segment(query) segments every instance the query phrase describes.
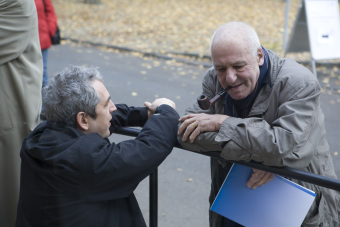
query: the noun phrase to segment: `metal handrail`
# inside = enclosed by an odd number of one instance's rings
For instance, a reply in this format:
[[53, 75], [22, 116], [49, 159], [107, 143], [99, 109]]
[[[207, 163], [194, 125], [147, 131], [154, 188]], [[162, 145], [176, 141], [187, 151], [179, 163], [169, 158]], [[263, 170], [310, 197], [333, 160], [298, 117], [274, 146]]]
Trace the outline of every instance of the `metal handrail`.
[[[280, 167], [266, 166], [260, 163], [254, 162], [252, 161], [248, 162], [238, 161], [232, 161], [235, 163], [262, 170], [283, 176], [299, 180], [331, 189], [335, 190], [340, 191], [340, 181], [336, 179], [329, 178], [312, 173], [307, 172], [287, 167]], [[158, 191], [157, 189], [158, 185], [157, 174], [157, 170], [150, 175], [150, 227], [157, 227], [157, 201]], [[124, 127], [119, 127], [114, 133], [118, 134], [135, 137], [139, 135], [140, 129]], [[220, 157], [220, 152], [203, 152], [205, 153], [190, 151], [199, 154], [221, 160], [226, 161]], [[175, 147], [182, 149], [178, 143]]]

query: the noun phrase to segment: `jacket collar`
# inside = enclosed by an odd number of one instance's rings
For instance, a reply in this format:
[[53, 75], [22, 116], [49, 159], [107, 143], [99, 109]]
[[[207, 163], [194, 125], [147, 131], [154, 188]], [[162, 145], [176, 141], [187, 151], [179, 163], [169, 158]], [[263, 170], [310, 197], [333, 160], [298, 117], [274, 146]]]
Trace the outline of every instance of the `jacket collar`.
[[263, 82], [267, 84], [261, 89], [261, 90], [258, 95], [249, 114], [249, 117], [260, 116], [262, 116], [263, 113], [267, 111], [269, 107], [269, 103], [270, 95], [272, 91], [273, 84], [274, 84], [276, 80], [281, 67], [283, 62], [278, 55], [277, 55], [273, 52], [267, 49], [270, 65], [268, 74]]

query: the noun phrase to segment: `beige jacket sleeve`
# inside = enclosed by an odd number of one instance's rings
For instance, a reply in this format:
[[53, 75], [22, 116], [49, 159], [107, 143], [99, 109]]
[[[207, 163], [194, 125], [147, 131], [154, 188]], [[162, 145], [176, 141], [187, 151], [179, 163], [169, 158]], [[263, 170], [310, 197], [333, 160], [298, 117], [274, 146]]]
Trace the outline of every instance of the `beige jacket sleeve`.
[[0, 0], [0, 54], [0, 65], [1, 65], [15, 59], [23, 53], [28, 45], [30, 40], [28, 37], [32, 37], [32, 33], [36, 33], [38, 28], [36, 25], [37, 23], [37, 17], [32, 15], [36, 14], [35, 4], [28, 4], [24, 1], [34, 1], [32, 0]]
[[[271, 166], [287, 166], [295, 168], [302, 168], [307, 166], [310, 162], [312, 158], [314, 149], [316, 150], [324, 136], [325, 132], [322, 113], [319, 105], [319, 97], [321, 89], [316, 79], [313, 76], [305, 75], [309, 73], [302, 70], [300, 78], [277, 78], [272, 87], [268, 86], [260, 92], [248, 117], [244, 119], [232, 117], [226, 119], [218, 132], [201, 133], [196, 139], [194, 144], [185, 143], [180, 141], [181, 145], [186, 149], [202, 152], [207, 151], [221, 151], [221, 157], [227, 160], [238, 161], [256, 161]], [[203, 92], [210, 97], [214, 96], [219, 90], [216, 79], [213, 75], [213, 71], [209, 69], [203, 82]], [[224, 99], [208, 111], [212, 114], [217, 113], [224, 114]], [[192, 107], [187, 110], [187, 113], [197, 112], [201, 112], [196, 102]]]

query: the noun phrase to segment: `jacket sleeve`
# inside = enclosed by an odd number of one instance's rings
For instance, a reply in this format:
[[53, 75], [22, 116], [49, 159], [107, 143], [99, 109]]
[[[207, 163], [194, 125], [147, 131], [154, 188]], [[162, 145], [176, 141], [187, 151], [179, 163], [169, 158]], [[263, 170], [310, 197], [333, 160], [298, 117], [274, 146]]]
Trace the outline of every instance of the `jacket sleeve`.
[[239, 160], [248, 161], [253, 160], [271, 166], [288, 166], [294, 168], [305, 168], [311, 161], [314, 153], [320, 142], [323, 138], [324, 132], [323, 123], [318, 121], [323, 120], [323, 115], [320, 108], [319, 97], [321, 89], [317, 81], [312, 80], [296, 84], [285, 85], [292, 87], [282, 94], [285, 100], [276, 108], [276, 106], [270, 107], [276, 109], [275, 117], [275, 119], [270, 123], [261, 118], [252, 117], [244, 119], [230, 117], [224, 121], [219, 132], [214, 140], [224, 146], [220, 156], [228, 160]]
[[[172, 150], [176, 141], [177, 127], [179, 117], [176, 111], [168, 105], [162, 105], [157, 108], [156, 113], [148, 120], [138, 136], [134, 139], [121, 142], [117, 144], [113, 143], [111, 144], [103, 142], [94, 145], [88, 138], [85, 142], [87, 147], [93, 147], [92, 150], [96, 150], [97, 146], [101, 147], [98, 151], [82, 157], [83, 172], [81, 177], [84, 184], [86, 196], [89, 200], [94, 201], [109, 199], [127, 198], [132, 193], [139, 183], [143, 179], [156, 169]], [[98, 136], [95, 133], [90, 136]]]
[[[182, 148], [188, 150], [200, 152], [215, 151], [221, 151], [222, 149], [219, 142], [216, 142], [215, 139], [217, 132], [205, 132], [197, 136], [194, 143], [189, 143], [188, 141], [184, 142], [182, 140], [182, 135], [178, 136], [178, 141]], [[202, 93], [210, 99], [214, 97], [217, 94], [221, 87], [217, 82], [214, 76], [214, 71], [212, 67], [206, 71], [202, 84]], [[190, 107], [185, 110], [185, 115], [194, 113], [198, 113], [213, 114], [218, 113], [218, 107], [222, 105], [224, 109], [223, 101], [217, 102], [216, 105], [211, 106], [208, 110], [202, 110], [199, 106], [197, 100]]]
[[0, 0], [0, 65], [1, 65], [15, 59], [23, 53], [26, 49], [31, 39], [27, 37], [32, 37], [32, 33], [38, 34], [38, 21], [36, 9], [35, 5], [33, 1], [17, 1]]
[[[310, 163], [317, 146], [324, 140], [324, 132], [323, 115], [320, 107], [319, 98], [321, 91], [319, 83], [311, 75], [303, 71], [299, 79], [286, 80], [276, 81], [271, 93], [266, 94], [276, 97], [273, 102], [269, 104], [268, 108], [270, 119], [255, 117], [250, 117], [245, 119], [230, 117], [223, 122], [219, 131], [202, 133], [198, 136], [193, 144], [179, 141], [182, 147], [186, 149], [202, 152], [207, 151], [221, 151], [221, 157], [227, 160], [238, 161], [256, 161], [271, 166], [286, 166], [294, 168], [304, 168]], [[200, 112], [195, 108], [190, 108], [188, 112]], [[203, 82], [213, 84], [211, 77], [210, 79]], [[222, 113], [223, 109], [219, 109], [217, 113]], [[210, 90], [215, 87], [209, 84]], [[295, 78], [300, 75], [294, 75]]]
[[146, 107], [128, 107], [127, 105], [123, 104], [116, 104], [117, 110], [113, 112], [112, 113], [112, 117], [110, 131], [112, 134], [117, 128], [118, 127], [132, 127], [136, 126], [143, 127], [148, 118], [148, 111]]

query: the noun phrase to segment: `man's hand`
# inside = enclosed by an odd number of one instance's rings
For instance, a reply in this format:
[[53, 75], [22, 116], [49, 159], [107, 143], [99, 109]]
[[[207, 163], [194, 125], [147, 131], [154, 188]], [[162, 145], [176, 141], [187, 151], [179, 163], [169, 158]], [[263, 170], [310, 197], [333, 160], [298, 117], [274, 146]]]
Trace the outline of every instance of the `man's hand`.
[[261, 171], [263, 170], [253, 169], [253, 172], [250, 178], [247, 183], [247, 186], [250, 188], [256, 189], [257, 187], [262, 186], [270, 181], [274, 178], [274, 174], [269, 172]]
[[196, 137], [202, 132], [208, 132], [219, 131], [221, 125], [224, 120], [228, 118], [228, 116], [226, 115], [214, 114], [213, 115], [209, 114], [205, 114], [201, 113], [203, 114], [192, 114], [186, 115], [179, 119], [179, 121], [183, 123], [182, 124], [179, 128], [178, 132], [178, 136], [183, 134], [182, 140], [185, 141], [189, 138], [190, 143], [193, 143]]
[[171, 100], [166, 98], [157, 98], [153, 103], [147, 102], [144, 103], [144, 105], [148, 110], [148, 118], [155, 113], [157, 107], [164, 104], [168, 105], [175, 109], [176, 107], [175, 103]]

